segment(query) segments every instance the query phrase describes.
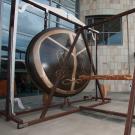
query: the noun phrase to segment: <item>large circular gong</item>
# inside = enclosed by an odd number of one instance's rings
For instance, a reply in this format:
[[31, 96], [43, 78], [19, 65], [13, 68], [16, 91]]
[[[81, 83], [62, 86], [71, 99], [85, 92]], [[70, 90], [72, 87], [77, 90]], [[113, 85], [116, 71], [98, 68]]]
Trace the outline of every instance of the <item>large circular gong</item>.
[[[48, 31], [43, 31], [38, 34], [33, 38], [28, 47], [26, 55], [26, 65], [29, 72], [33, 80], [39, 88], [45, 91], [45, 92], [49, 94], [50, 93], [55, 82], [57, 77], [59, 74], [60, 69], [63, 65], [64, 60], [73, 42], [76, 35], [75, 33], [69, 30], [58, 28], [53, 28], [51, 29], [46, 30]], [[71, 96], [75, 95], [79, 93], [87, 86], [88, 82], [89, 81], [81, 81], [78, 79], [80, 75], [85, 74], [90, 74], [90, 62], [89, 62], [86, 50], [84, 46], [84, 43], [81, 37], [79, 37], [76, 46], [73, 51], [69, 59], [69, 61], [65, 68], [64, 76], [61, 78], [60, 82], [57, 87], [56, 91], [54, 95], [56, 96], [60, 96], [64, 97]]]

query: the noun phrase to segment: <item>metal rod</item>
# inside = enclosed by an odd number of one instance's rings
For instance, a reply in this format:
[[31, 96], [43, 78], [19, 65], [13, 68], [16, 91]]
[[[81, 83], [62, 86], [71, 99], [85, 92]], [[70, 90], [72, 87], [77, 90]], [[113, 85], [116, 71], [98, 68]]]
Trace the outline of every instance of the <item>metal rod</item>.
[[127, 24], [127, 42], [128, 50], [127, 48], [128, 54], [128, 72], [130, 75], [130, 56], [129, 52], [130, 54], [129, 41], [129, 26], [128, 15], [126, 16]]
[[[98, 52], [97, 39], [97, 34], [95, 34], [95, 39], [94, 43], [95, 41], [96, 51], [96, 72], [98, 75]], [[96, 99], [97, 101], [98, 93], [98, 88], [97, 81], [95, 81], [96, 89]]]
[[91, 29], [91, 27], [99, 25], [109, 21], [111, 21], [124, 16], [131, 14], [135, 12], [135, 8], [134, 8], [130, 10], [128, 10], [119, 14], [114, 15], [110, 17], [108, 17], [102, 21], [88, 25], [89, 26], [84, 26], [84, 29], [88, 29], [90, 27]]
[[13, 115], [11, 115], [10, 118], [11, 120], [17, 123], [22, 124], [24, 123], [22, 119], [20, 119]]
[[[76, 25], [81, 27], [83, 26], [79, 24], [73, 21], [72, 21], [69, 19], [59, 15], [58, 14], [54, 12], [49, 11], [47, 12], [58, 17], [64, 20]], [[37, 4], [33, 1], [29, 0], [21, 0], [32, 5], [44, 11], [46, 10], [44, 7]]]
[[128, 112], [127, 115], [128, 113], [127, 117], [125, 127], [124, 135], [130, 135], [131, 133], [132, 123], [134, 111], [135, 103], [135, 70], [134, 68], [134, 73], [132, 85], [130, 96], [128, 108]]
[[[103, 99], [100, 97], [92, 97], [92, 99], [97, 99], [95, 98], [99, 99]], [[104, 100], [110, 100], [111, 101], [113, 99], [109, 98], [104, 98]]]
[[[11, 2], [11, 6], [10, 21], [9, 32], [8, 49], [8, 63], [7, 80], [7, 92], [6, 105], [7, 121], [9, 118], [10, 113], [14, 114], [14, 86], [15, 70], [15, 56], [16, 44], [16, 40], [17, 26], [18, 12], [19, 0], [12, 0]], [[12, 106], [9, 105], [12, 104]], [[13, 112], [10, 112], [11, 111]]]
[[97, 106], [102, 105], [109, 103], [110, 103], [110, 100], [108, 100], [106, 101], [97, 103], [87, 106], [80, 106], [80, 109], [83, 110], [85, 109], [83, 108], [92, 108]]
[[[112, 115], [123, 117], [127, 117], [127, 114], [126, 113], [122, 113], [118, 112], [105, 110], [101, 109], [93, 108], [91, 107], [81, 106], [81, 109], [93, 111], [102, 113]], [[135, 120], [135, 115], [133, 117]]]
[[69, 111], [56, 114], [52, 115], [53, 116], [48, 116], [42, 119], [39, 119], [28, 122], [28, 126], [30, 126], [44, 121], [51, 120], [57, 118], [62, 117], [66, 115], [67, 115], [78, 112], [81, 110], [78, 108], [76, 109], [74, 109]]
[[[84, 41], [84, 42], [87, 52], [90, 62], [90, 63], [92, 67], [93, 72], [96, 76], [97, 75], [96, 71], [93, 60], [91, 54], [91, 52], [90, 52], [88, 44], [85, 37], [84, 31], [82, 31], [81, 35], [82, 33], [82, 37]], [[100, 83], [96, 78], [96, 82], [98, 86], [101, 98], [102, 98], [102, 101], [104, 101], [104, 97], [102, 92]]]
[[47, 25], [48, 19], [48, 14], [45, 9], [45, 13], [44, 24], [44, 30], [46, 30], [48, 26], [47, 27], [48, 23]]

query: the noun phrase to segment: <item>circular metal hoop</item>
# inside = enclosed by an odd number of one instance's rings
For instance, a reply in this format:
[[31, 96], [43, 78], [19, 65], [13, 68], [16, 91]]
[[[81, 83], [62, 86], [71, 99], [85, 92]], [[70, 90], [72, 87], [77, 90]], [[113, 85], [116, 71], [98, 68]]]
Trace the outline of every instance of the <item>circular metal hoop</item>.
[[[28, 47], [26, 54], [26, 66], [32, 78], [39, 88], [44, 90], [45, 92], [50, 93], [53, 86], [56, 80], [55, 79], [59, 74], [59, 70], [61, 67], [63, 63], [64, 59], [68, 52], [70, 47], [72, 44], [76, 35], [75, 33], [69, 30], [58, 28], [53, 28], [51, 29], [46, 30], [48, 31], [43, 31], [38, 34], [33, 38]], [[60, 96], [64, 97], [71, 96], [75, 95], [81, 92], [87, 85], [89, 81], [80, 81], [78, 77], [82, 74], [90, 74], [90, 65], [84, 45], [84, 43], [81, 37], [79, 37], [76, 46], [73, 51], [69, 59], [68, 65], [66, 65], [65, 71], [62, 77], [54, 95], [56, 96]]]

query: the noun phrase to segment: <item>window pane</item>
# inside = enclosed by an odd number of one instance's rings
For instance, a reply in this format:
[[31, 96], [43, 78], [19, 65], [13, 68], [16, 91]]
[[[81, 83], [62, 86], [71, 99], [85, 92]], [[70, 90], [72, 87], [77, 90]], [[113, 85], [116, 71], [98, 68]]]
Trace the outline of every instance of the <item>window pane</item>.
[[[19, 49], [23, 51], [26, 51], [28, 45], [32, 38], [32, 37], [25, 36], [23, 35], [17, 34], [17, 43], [16, 41], [17, 44], [16, 49]], [[2, 57], [7, 57], [7, 53], [8, 43], [8, 31], [3, 30], [2, 33]], [[24, 57], [23, 58], [24, 60]]]
[[7, 58], [8, 54], [7, 52], [8, 48], [8, 31], [2, 30], [2, 42], [1, 53], [1, 57], [6, 58]]
[[17, 34], [17, 44], [16, 48], [19, 49], [24, 50], [25, 51], [32, 38], [32, 37], [25, 36], [23, 35]]
[[61, 3], [63, 5], [67, 8], [73, 11], [74, 13], [75, 11], [75, 1], [77, 0], [62, 0]]
[[52, 27], [56, 27], [56, 22], [50, 21], [49, 27], [54, 28]]
[[4, 50], [2, 50], [1, 53], [2, 53], [1, 58], [7, 58], [8, 56], [8, 52]]
[[87, 24], [88, 25], [92, 24], [93, 21], [92, 18], [88, 18], [87, 21], [86, 25]]
[[110, 33], [109, 36], [108, 41], [110, 45], [121, 45], [122, 43], [122, 39], [121, 41], [122, 37], [122, 33], [120, 32], [116, 33]]
[[3, 3], [3, 7], [1, 8], [3, 8], [2, 17], [2, 27], [6, 29], [9, 29], [9, 25], [10, 15], [10, 5], [5, 3]]
[[102, 31], [106, 32], [110, 32], [110, 30], [111, 30], [109, 26], [109, 22], [107, 22], [103, 24], [103, 26], [104, 30]]
[[8, 45], [8, 34], [9, 32], [5, 30], [2, 30], [2, 45]]
[[37, 34], [39, 32], [44, 29], [44, 19], [38, 16], [31, 13], [25, 11], [25, 12], [19, 14], [18, 21], [18, 31], [21, 32], [33, 35]]
[[[103, 32], [103, 24], [99, 24], [99, 25], [94, 26], [95, 29], [101, 32]], [[94, 21], [94, 23], [97, 23], [103, 21], [103, 18], [95, 18]]]
[[99, 45], [103, 45], [104, 43], [104, 37], [103, 39], [104, 36], [103, 35], [105, 34], [101, 33], [97, 36], [97, 44]]
[[87, 40], [91, 41], [92, 39], [92, 35], [89, 31], [87, 34]]
[[104, 45], [107, 45], [108, 43], [108, 33], [104, 33], [104, 38], [103, 36], [104, 40]]
[[104, 26], [106, 27], [105, 28], [105, 32], [120, 32], [121, 30], [121, 19], [116, 19], [112, 21], [109, 21], [107, 24], [106, 22]]
[[61, 19], [60, 20], [60, 27], [66, 28], [70, 29], [68, 28], [73, 29], [74, 29], [74, 24], [68, 22]]
[[34, 1], [44, 4], [49, 4], [49, 0], [34, 0]]

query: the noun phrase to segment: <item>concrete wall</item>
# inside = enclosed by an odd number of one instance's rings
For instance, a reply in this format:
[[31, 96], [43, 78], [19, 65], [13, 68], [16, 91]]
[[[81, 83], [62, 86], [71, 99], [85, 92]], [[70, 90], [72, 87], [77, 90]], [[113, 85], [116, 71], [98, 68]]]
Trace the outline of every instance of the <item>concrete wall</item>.
[[[123, 40], [123, 45], [113, 46], [114, 45], [108, 46], [98, 46], [98, 68], [99, 74], [128, 74], [129, 70], [129, 65], [130, 67], [131, 73], [133, 73], [135, 58], [134, 60], [135, 44], [135, 13], [130, 15], [129, 16], [129, 47], [129, 59], [128, 56], [128, 48], [127, 29], [127, 24], [126, 17], [123, 17], [122, 20]], [[111, 15], [120, 13], [127, 10], [131, 9], [135, 7], [135, 0], [80, 0], [80, 17], [83, 22], [85, 22], [85, 16], [94, 15]], [[130, 87], [131, 81], [102, 81], [102, 82], [110, 87], [110, 91], [116, 92], [125, 91], [130, 91]], [[93, 53], [95, 49], [93, 46]], [[130, 64], [127, 63], [130, 62]], [[93, 87], [90, 88], [93, 89]], [[91, 85], [92, 87], [92, 82]]]

